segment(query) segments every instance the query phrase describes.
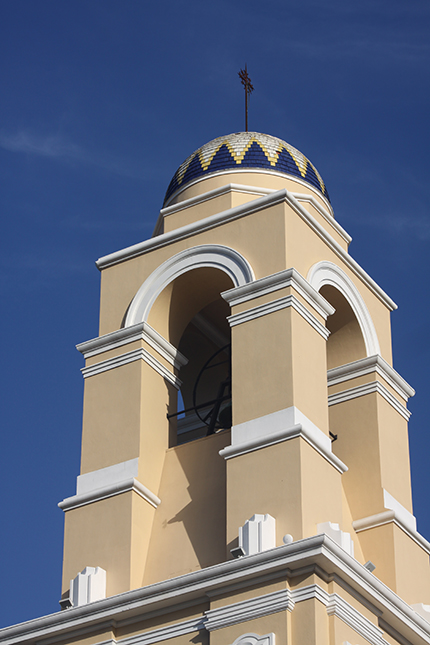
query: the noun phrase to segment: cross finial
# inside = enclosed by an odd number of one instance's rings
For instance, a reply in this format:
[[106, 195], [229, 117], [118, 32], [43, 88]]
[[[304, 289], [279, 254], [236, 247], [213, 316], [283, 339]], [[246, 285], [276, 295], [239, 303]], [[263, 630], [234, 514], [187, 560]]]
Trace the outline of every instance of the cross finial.
[[252, 86], [251, 80], [247, 72], [247, 66], [245, 63], [245, 69], [240, 70], [238, 74], [245, 89], [245, 131], [248, 132], [248, 97], [254, 89], [253, 84]]

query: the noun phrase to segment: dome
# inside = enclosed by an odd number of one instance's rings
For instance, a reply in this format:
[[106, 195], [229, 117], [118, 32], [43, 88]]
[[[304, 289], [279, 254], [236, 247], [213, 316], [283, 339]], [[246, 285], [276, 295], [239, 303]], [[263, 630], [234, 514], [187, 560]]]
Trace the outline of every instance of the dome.
[[223, 172], [231, 172], [256, 169], [275, 172], [300, 179], [314, 187], [329, 201], [326, 187], [319, 173], [313, 164], [298, 150], [283, 140], [270, 135], [253, 132], [239, 132], [219, 137], [209, 142], [194, 152], [183, 162], [174, 175], [167, 190], [164, 201], [164, 206], [176, 192], [197, 179]]

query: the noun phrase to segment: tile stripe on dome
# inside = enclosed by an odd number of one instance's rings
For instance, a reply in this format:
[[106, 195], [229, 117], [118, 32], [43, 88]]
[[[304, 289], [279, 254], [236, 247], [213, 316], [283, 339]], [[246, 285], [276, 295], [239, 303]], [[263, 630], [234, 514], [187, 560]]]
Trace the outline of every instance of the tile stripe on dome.
[[288, 175], [300, 177], [315, 187], [329, 199], [325, 185], [319, 173], [313, 164], [298, 150], [283, 140], [264, 134], [252, 132], [243, 132], [220, 137], [209, 142], [190, 155], [179, 167], [172, 179], [166, 193], [165, 202], [182, 185], [203, 175], [230, 169], [234, 170], [235, 167], [250, 168], [273, 169]]

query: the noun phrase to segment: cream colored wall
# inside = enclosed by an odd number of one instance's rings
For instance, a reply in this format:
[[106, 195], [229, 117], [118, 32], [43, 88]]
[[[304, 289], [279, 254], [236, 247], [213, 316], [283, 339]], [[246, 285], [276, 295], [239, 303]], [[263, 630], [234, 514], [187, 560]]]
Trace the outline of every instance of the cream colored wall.
[[342, 516], [341, 477], [340, 473], [300, 437], [238, 456], [227, 461], [227, 541], [229, 549], [237, 545], [238, 528], [255, 514], [269, 514], [276, 518], [276, 545], [281, 546], [284, 534], [291, 534], [295, 540], [317, 534], [317, 523], [331, 521], [343, 525]]
[[148, 554], [148, 562], [142, 584], [150, 584], [157, 581], [171, 578], [194, 570], [212, 565], [225, 560], [225, 527], [226, 521], [225, 498], [225, 462], [218, 454], [221, 449], [230, 443], [230, 431], [225, 431], [220, 433], [169, 449], [166, 453], [160, 490], [161, 503], [156, 513]]
[[[142, 585], [143, 570], [155, 509], [138, 495], [132, 491], [67, 511], [65, 517], [63, 576], [62, 588], [64, 592], [69, 589], [70, 581], [87, 566], [99, 566], [107, 571], [107, 596], [114, 595]], [[132, 551], [140, 551], [140, 558], [132, 557]]]

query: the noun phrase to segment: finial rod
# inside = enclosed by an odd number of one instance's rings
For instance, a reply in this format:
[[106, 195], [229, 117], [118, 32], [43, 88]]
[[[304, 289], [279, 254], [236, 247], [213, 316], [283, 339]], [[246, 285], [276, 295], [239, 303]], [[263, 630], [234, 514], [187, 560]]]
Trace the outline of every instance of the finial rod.
[[245, 69], [240, 70], [238, 74], [244, 87], [245, 91], [245, 131], [248, 132], [248, 96], [253, 92], [254, 88], [251, 82], [251, 80], [247, 72], [247, 66], [245, 63]]

